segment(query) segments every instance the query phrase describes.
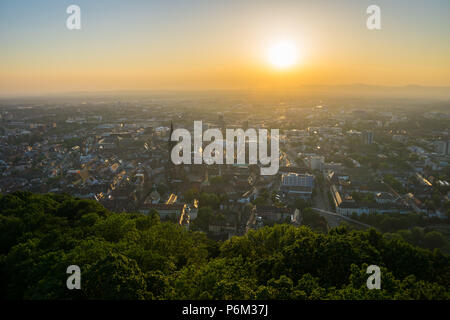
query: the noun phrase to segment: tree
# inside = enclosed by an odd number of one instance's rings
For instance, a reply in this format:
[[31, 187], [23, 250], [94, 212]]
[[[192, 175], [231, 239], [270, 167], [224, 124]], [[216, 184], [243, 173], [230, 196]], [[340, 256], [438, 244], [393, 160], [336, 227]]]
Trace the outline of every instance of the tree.
[[328, 229], [328, 225], [325, 218], [321, 216], [311, 208], [306, 208], [301, 212], [302, 218], [302, 223], [303, 225], [307, 225], [313, 229], [314, 230], [316, 230], [327, 233]]
[[442, 248], [447, 242], [444, 236], [440, 233], [436, 231], [427, 232], [424, 238], [424, 247], [428, 248], [429, 249]]
[[210, 208], [212, 207], [203, 207], [198, 210], [197, 218], [196, 219], [192, 221], [192, 229], [194, 230], [198, 230], [206, 232], [210, 231], [209, 230], [209, 226], [212, 221], [214, 217], [214, 215], [213, 217], [214, 211]]
[[96, 299], [117, 300], [140, 300], [145, 298], [147, 288], [145, 278], [138, 265], [135, 260], [130, 259], [121, 254], [112, 253], [105, 258], [101, 260], [90, 268], [83, 276], [83, 292], [87, 298], [95, 297]]
[[[174, 223], [159, 221], [157, 213], [153, 211], [148, 215], [137, 213], [115, 213], [107, 210], [97, 203], [68, 196], [52, 194], [40, 195], [27, 192], [19, 192], [0, 196], [0, 228], [1, 234], [0, 271], [0, 295], [6, 299], [316, 299], [450, 299], [450, 257], [438, 248], [447, 248], [446, 239], [441, 234], [418, 227], [383, 235], [376, 230], [358, 231], [344, 227], [322, 230], [324, 219], [308, 207], [303, 210], [304, 222], [314, 227], [280, 224], [255, 230], [222, 242], [209, 239], [204, 232], [197, 232], [195, 225], [207, 231], [209, 224], [222, 220], [223, 216], [207, 206], [200, 207], [198, 219], [191, 222], [191, 230], [187, 230]], [[366, 270], [368, 262], [380, 266], [382, 273], [382, 290], [368, 290], [365, 284], [367, 277]], [[69, 265], [78, 265], [81, 270], [81, 290], [66, 290], [67, 276], [66, 271]], [[369, 215], [360, 218], [381, 223], [386, 217], [398, 219], [398, 225], [416, 224], [423, 221], [413, 215], [403, 218], [395, 214], [381, 217]], [[416, 244], [434, 250], [418, 248]]]

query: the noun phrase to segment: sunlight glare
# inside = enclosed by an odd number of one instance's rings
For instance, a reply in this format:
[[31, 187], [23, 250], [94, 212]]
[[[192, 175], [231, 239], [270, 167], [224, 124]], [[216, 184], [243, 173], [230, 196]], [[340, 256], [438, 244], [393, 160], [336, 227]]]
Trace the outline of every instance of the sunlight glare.
[[271, 64], [277, 68], [281, 69], [285, 69], [290, 67], [294, 65], [297, 61], [298, 55], [296, 47], [294, 43], [289, 41], [282, 41], [284, 42], [279, 42], [270, 47], [268, 54], [268, 59]]

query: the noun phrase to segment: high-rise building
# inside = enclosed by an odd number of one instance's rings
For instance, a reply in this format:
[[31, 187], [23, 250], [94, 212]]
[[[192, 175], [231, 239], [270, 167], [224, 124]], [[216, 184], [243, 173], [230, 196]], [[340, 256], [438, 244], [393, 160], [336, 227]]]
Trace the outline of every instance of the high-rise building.
[[438, 140], [436, 141], [434, 141], [434, 146], [435, 152], [441, 155], [445, 155], [448, 154], [449, 150], [448, 145], [449, 147], [449, 143], [448, 141]]
[[363, 135], [364, 143], [365, 144], [369, 145], [373, 143], [374, 136], [372, 131], [365, 131]]

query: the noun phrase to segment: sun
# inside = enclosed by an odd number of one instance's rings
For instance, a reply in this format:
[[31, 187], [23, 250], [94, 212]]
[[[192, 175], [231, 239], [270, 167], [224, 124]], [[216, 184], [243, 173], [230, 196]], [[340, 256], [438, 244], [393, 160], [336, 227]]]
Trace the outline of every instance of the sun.
[[297, 49], [295, 45], [292, 41], [280, 41], [269, 47], [268, 54], [268, 61], [275, 67], [279, 69], [286, 69], [293, 66], [297, 63], [298, 58], [298, 54]]

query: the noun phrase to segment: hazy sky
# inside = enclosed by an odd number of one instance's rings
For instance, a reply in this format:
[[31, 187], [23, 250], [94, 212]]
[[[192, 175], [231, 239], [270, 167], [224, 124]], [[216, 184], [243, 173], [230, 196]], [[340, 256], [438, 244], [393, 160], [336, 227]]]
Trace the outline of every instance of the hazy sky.
[[[292, 1], [238, 0], [144, 0], [43, 0], [39, 1], [17, 0], [0, 0], [0, 94], [28, 94], [88, 90], [230, 89], [265, 88], [362, 83], [378, 85], [403, 85], [450, 86], [450, 1], [446, 0], [339, 0]], [[283, 39], [296, 44], [299, 64], [284, 70], [275, 69], [267, 60], [267, 54], [272, 45]], [[81, 7], [82, 30], [67, 30], [66, 25], [66, 7], [74, 3]], [[381, 7], [382, 30], [373, 31], [366, 29], [367, 7], [374, 3]]]

